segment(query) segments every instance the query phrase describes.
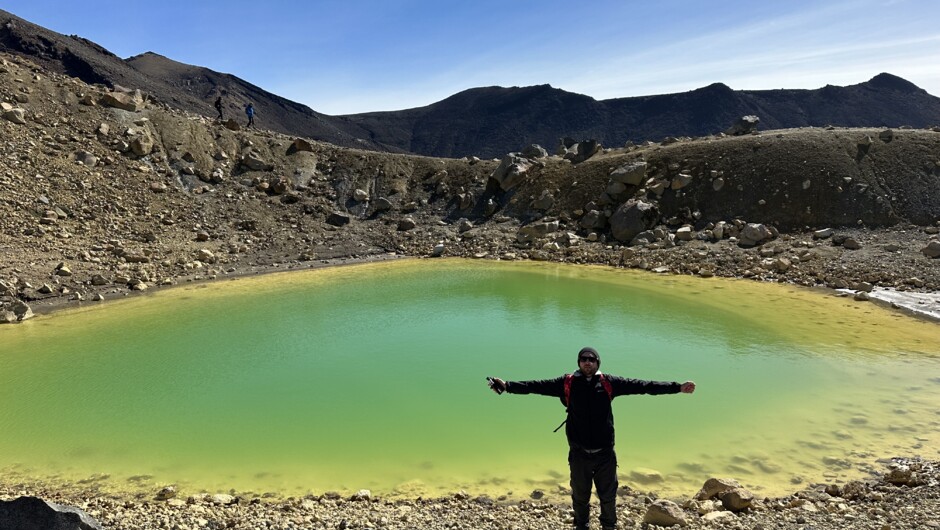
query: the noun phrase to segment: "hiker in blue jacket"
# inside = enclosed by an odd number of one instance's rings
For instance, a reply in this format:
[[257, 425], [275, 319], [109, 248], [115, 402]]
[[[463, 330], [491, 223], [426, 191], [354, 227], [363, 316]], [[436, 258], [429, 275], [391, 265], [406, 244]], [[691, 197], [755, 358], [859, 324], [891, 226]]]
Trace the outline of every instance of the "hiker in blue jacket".
[[578, 353], [578, 370], [572, 374], [552, 379], [515, 382], [491, 377], [491, 388], [498, 393], [547, 395], [560, 398], [567, 408], [566, 431], [569, 448], [570, 482], [575, 529], [582, 530], [589, 529], [589, 502], [593, 481], [600, 503], [600, 521], [603, 529], [616, 529], [616, 496], [618, 485], [616, 470], [617, 465], [614, 447], [614, 421], [611, 402], [617, 395], [650, 394], [656, 395], [695, 392], [695, 382], [665, 382], [631, 379], [603, 374], [599, 371], [600, 359], [596, 350], [587, 346]]
[[254, 109], [252, 103], [248, 103], [245, 109], [245, 112], [248, 118], [248, 122], [246, 126], [246, 127], [250, 127], [253, 126], [254, 121], [253, 123]]

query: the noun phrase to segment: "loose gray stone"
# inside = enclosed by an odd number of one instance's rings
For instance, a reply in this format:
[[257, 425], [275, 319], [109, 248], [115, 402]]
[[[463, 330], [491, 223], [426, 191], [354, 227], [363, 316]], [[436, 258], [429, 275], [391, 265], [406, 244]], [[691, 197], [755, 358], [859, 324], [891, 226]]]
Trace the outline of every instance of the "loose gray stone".
[[592, 139], [579, 142], [570, 148], [564, 156], [565, 159], [570, 160], [573, 164], [577, 164], [587, 160], [602, 150], [602, 145], [596, 140]]
[[687, 526], [688, 522], [682, 510], [676, 503], [666, 500], [659, 500], [649, 505], [643, 519], [643, 523], [660, 526]]
[[689, 226], [684, 226], [679, 228], [676, 232], [676, 239], [682, 241], [690, 241], [694, 239], [695, 233], [693, 228]]
[[133, 153], [138, 156], [145, 156], [151, 154], [154, 148], [154, 142], [148, 133], [144, 133], [133, 138], [130, 143], [130, 147]]
[[388, 211], [392, 209], [392, 203], [388, 199], [383, 197], [378, 197], [373, 203], [373, 207], [374, 211], [379, 212], [383, 212]]
[[940, 257], [940, 241], [930, 241], [921, 251], [926, 257], [932, 259]]
[[747, 223], [741, 232], [739, 244], [743, 246], [753, 246], [771, 238], [773, 235], [769, 228], [762, 224], [754, 223]]
[[861, 244], [855, 239], [849, 236], [843, 243], [843, 247], [847, 249], [853, 250], [857, 250], [861, 248]]
[[693, 497], [698, 500], [708, 500], [713, 498], [723, 492], [731, 490], [735, 488], [739, 488], [740, 484], [735, 479], [719, 478], [709, 478], [704, 484], [701, 490]]
[[678, 190], [683, 188], [690, 184], [694, 177], [689, 173], [683, 172], [678, 175], [672, 179], [670, 188], [674, 190]]
[[519, 233], [530, 239], [543, 237], [551, 233], [556, 232], [559, 228], [559, 222], [557, 221], [545, 222], [537, 222], [524, 226], [519, 229]]
[[544, 158], [548, 156], [547, 150], [541, 146], [537, 144], [531, 144], [521, 151], [522, 156], [535, 159]]
[[273, 170], [273, 165], [266, 162], [252, 152], [249, 152], [242, 156], [240, 163], [251, 170], [258, 171], [269, 171]]
[[759, 117], [752, 115], [748, 115], [742, 117], [735, 122], [730, 128], [725, 131], [725, 134], [733, 136], [738, 136], [752, 133], [756, 131], [760, 120]]
[[25, 110], [21, 108], [15, 108], [3, 112], [2, 117], [8, 121], [17, 124], [26, 124], [25, 114]]
[[340, 212], [333, 212], [327, 217], [326, 222], [329, 224], [335, 226], [343, 226], [347, 224], [351, 221], [351, 217], [347, 214]]
[[110, 92], [103, 95], [100, 101], [102, 105], [109, 107], [117, 108], [131, 112], [136, 112], [142, 109], [145, 104], [144, 98], [140, 90], [136, 90], [131, 93], [115, 92]]
[[604, 228], [607, 224], [607, 217], [601, 212], [593, 209], [589, 211], [580, 219], [579, 224], [584, 228], [590, 230]]
[[210, 503], [218, 505], [230, 505], [235, 504], [237, 499], [233, 496], [228, 494], [215, 494], [210, 497]]
[[646, 180], [647, 164], [645, 161], [638, 161], [622, 165], [609, 174], [611, 181], [629, 185], [637, 186]]
[[7, 530], [102, 530], [102, 525], [78, 508], [52, 503], [36, 497], [24, 497], [9, 501], [0, 501], [0, 528]]
[[177, 489], [173, 486], [165, 486], [159, 490], [155, 496], [155, 499], [159, 501], [163, 501], [175, 498], [177, 495]]
[[550, 209], [554, 204], [555, 200], [553, 194], [548, 190], [543, 190], [539, 198], [534, 201], [532, 205], [535, 209], [544, 211]]
[[754, 497], [751, 492], [743, 488], [737, 487], [719, 494], [719, 498], [725, 508], [733, 512], [739, 512], [751, 507]]
[[296, 138], [293, 142], [288, 150], [288, 154], [293, 154], [293, 153], [302, 151], [307, 152], [313, 152], [314, 150], [312, 144], [306, 140], [300, 138]]
[[611, 233], [615, 239], [625, 243], [629, 242], [638, 234], [653, 227], [659, 219], [660, 215], [659, 211], [654, 204], [632, 199], [618, 207], [610, 219]]

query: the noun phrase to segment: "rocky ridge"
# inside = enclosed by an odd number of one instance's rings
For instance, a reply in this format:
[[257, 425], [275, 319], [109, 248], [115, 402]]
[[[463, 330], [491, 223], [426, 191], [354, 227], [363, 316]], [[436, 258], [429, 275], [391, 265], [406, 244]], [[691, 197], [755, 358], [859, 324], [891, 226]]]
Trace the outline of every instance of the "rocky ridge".
[[805, 129], [681, 139], [606, 149], [597, 143], [562, 139], [551, 157], [538, 145], [496, 160], [430, 158], [355, 150], [216, 121], [149, 101], [139, 89], [112, 90], [53, 73], [19, 57], [0, 56], [1, 141], [0, 146], [0, 302], [4, 321], [23, 320], [33, 307], [81, 303], [193, 280], [388, 256], [452, 256], [607, 264], [681, 274], [739, 277], [866, 291], [878, 288], [935, 292], [940, 284], [937, 256], [940, 191], [940, 134], [931, 130]]

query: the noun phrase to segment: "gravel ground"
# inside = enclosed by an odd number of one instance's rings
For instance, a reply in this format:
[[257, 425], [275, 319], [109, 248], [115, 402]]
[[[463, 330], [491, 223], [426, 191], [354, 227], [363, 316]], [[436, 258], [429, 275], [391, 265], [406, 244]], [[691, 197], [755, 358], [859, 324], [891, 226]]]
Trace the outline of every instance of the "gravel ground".
[[[82, 509], [106, 528], [117, 530], [165, 529], [169, 530], [206, 529], [490, 529], [557, 529], [571, 526], [571, 512], [565, 504], [535, 500], [507, 503], [484, 497], [473, 497], [461, 492], [434, 499], [388, 500], [375, 497], [364, 491], [346, 499], [334, 494], [280, 499], [223, 494], [192, 496], [187, 498], [145, 499], [107, 495], [72, 484], [45, 485], [27, 482], [0, 482], [0, 500], [30, 495]], [[753, 499], [746, 508], [726, 508], [723, 500], [694, 500], [696, 492], [690, 492], [689, 498], [657, 499], [655, 495], [620, 489], [618, 507], [618, 529], [659, 527], [646, 521], [693, 528], [826, 530], [859, 529], [886, 530], [921, 530], [940, 527], [940, 463], [935, 461], [897, 458], [885, 462], [885, 473], [870, 480], [853, 482], [841, 486], [818, 484], [784, 497]], [[650, 519], [661, 506], [671, 507], [674, 520]]]

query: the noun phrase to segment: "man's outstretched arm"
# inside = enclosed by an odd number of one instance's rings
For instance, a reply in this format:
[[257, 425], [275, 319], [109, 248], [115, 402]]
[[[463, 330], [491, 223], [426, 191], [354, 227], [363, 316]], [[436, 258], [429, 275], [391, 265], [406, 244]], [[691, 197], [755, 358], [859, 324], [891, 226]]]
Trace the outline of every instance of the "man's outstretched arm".
[[682, 393], [693, 393], [696, 387], [695, 383], [691, 381], [687, 381], [682, 383], [670, 381], [658, 381], [634, 379], [608, 375], [607, 376], [611, 383], [615, 396], [624, 395], [646, 394], [655, 395]]
[[513, 394], [534, 394], [558, 397], [562, 397], [564, 393], [564, 377], [552, 379], [525, 381], [506, 381], [497, 377], [492, 377], [491, 389], [498, 394], [505, 392]]

